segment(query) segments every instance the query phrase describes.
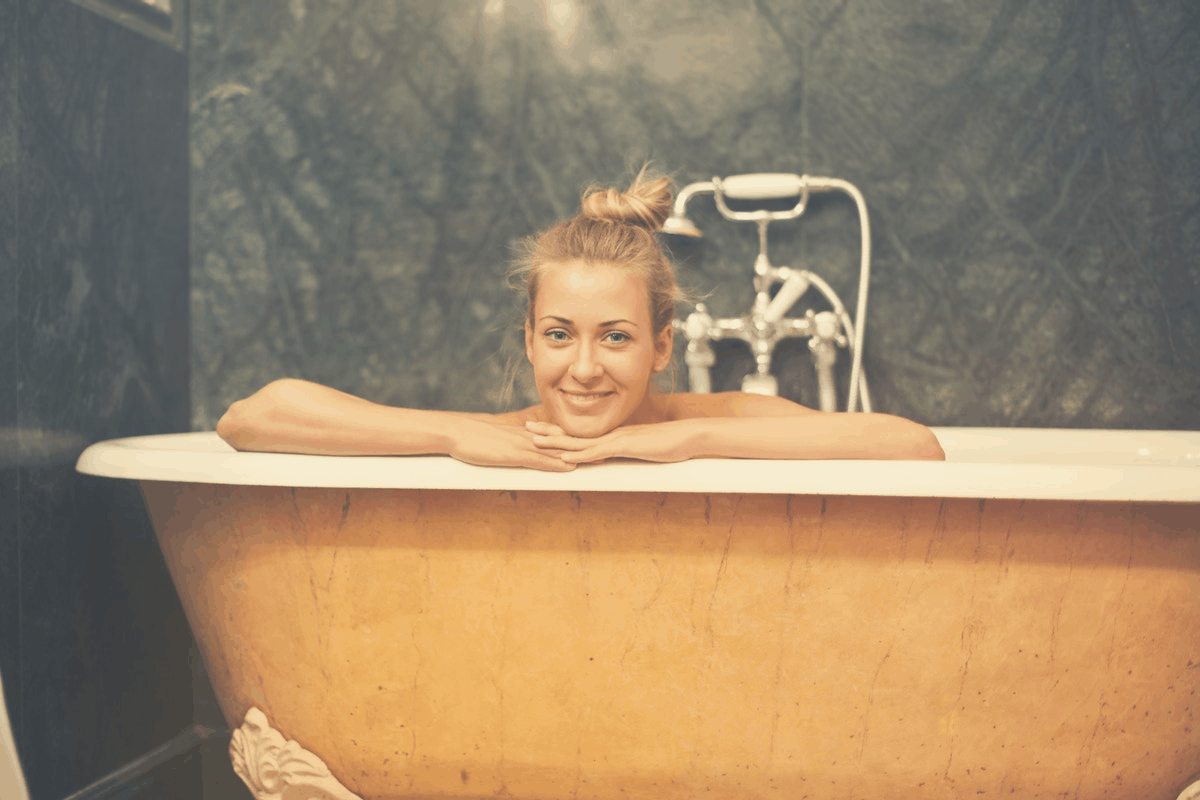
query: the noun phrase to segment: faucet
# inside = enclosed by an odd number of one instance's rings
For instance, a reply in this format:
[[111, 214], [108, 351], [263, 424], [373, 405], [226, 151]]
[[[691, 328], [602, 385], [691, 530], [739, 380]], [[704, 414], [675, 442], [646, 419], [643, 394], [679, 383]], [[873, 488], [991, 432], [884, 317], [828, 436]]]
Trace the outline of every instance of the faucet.
[[[702, 237], [702, 233], [686, 215], [686, 204], [698, 194], [713, 194], [718, 211], [728, 220], [756, 222], [760, 248], [754, 264], [755, 301], [749, 313], [737, 318], [713, 319], [704, 303], [698, 303], [685, 320], [673, 320], [675, 329], [683, 333], [688, 342], [684, 357], [689, 373], [689, 387], [694, 394], [711, 392], [710, 369], [715, 362], [711, 341], [734, 337], [747, 342], [755, 358], [755, 371], [742, 380], [742, 391], [767, 395], [778, 395], [778, 384], [770, 369], [774, 347], [781, 338], [807, 337], [818, 379], [820, 404], [822, 411], [837, 411], [836, 387], [833, 373], [838, 347], [850, 347], [852, 364], [847, 411], [855, 411], [861, 394], [862, 410], [871, 412], [871, 404], [861, 360], [870, 261], [870, 233], [865, 200], [854, 185], [839, 179], [790, 174], [766, 173], [733, 176], [689, 184], [677, 195], [672, 212], [661, 229], [668, 234]], [[803, 214], [812, 192], [841, 191], [851, 195], [858, 208], [862, 241], [860, 279], [855, 326], [838, 296], [821, 277], [807, 270], [771, 265], [767, 252], [767, 229], [770, 222], [797, 218]], [[725, 198], [740, 200], [780, 199], [797, 196], [796, 206], [784, 211], [731, 211]], [[833, 310], [816, 313], [810, 308], [802, 319], [784, 317], [797, 300], [813, 286], [829, 300]], [[782, 284], [772, 299], [769, 292], [776, 283]]]

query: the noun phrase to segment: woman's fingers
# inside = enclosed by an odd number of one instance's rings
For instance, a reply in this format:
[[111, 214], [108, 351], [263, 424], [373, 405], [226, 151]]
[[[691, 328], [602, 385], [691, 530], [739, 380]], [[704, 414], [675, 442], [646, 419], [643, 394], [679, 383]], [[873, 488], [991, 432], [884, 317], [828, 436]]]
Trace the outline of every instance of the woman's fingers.
[[533, 434], [532, 441], [535, 446], [542, 450], [555, 449], [561, 450], [568, 449], [562, 445], [568, 443], [562, 440], [570, 438], [568, 437], [553, 436], [540, 434]]
[[[533, 443], [534, 434], [530, 431], [499, 423], [470, 425], [470, 435], [459, 437], [449, 455], [461, 461], [482, 466], [505, 466], [534, 468], [543, 470], [564, 472], [574, 470], [576, 465], [561, 460], [561, 450], [540, 447]], [[550, 425], [548, 430], [561, 432], [556, 426]]]
[[[558, 440], [547, 437], [534, 436], [532, 440], [532, 450], [537, 453], [557, 457], [567, 451]], [[537, 440], [542, 439], [542, 441]]]
[[562, 450], [577, 449], [594, 443], [590, 440], [584, 440], [573, 437], [567, 436], [561, 428], [553, 423], [532, 421], [527, 421], [525, 425], [526, 431], [535, 447], [544, 452], [551, 453], [557, 456]]
[[602, 462], [612, 455], [602, 446], [594, 446], [582, 450], [565, 452], [561, 455], [561, 459], [566, 462], [573, 464]]
[[575, 451], [587, 448], [595, 444], [595, 439], [583, 439], [562, 435], [548, 435], [534, 434], [532, 438], [533, 444], [543, 451]]
[[564, 450], [538, 445], [536, 439], [541, 438], [547, 438], [533, 435], [534, 447], [529, 453], [529, 459], [526, 465], [535, 468], [559, 472], [571, 471], [575, 469], [575, 465], [564, 461], [561, 457]]
[[617, 455], [615, 442], [619, 441], [620, 435], [615, 431], [598, 438], [582, 438], [566, 435], [562, 428], [552, 423], [547, 422], [527, 421], [525, 426], [532, 442], [538, 452], [544, 454], [560, 464], [566, 465], [567, 470], [557, 469], [561, 471], [573, 470], [577, 464], [584, 463], [596, 464], [604, 462]]
[[556, 449], [566, 451], [579, 451], [603, 445], [608, 445], [621, 440], [624, 434], [621, 428], [599, 437], [593, 438], [583, 438], [571, 436], [562, 433], [552, 434], [533, 433], [532, 440], [537, 447], [544, 449]]
[[572, 471], [576, 468], [576, 464], [567, 462], [558, 456], [544, 455], [539, 453], [535, 453], [533, 458], [529, 460], [527, 466], [548, 471], [557, 471], [561, 472]]

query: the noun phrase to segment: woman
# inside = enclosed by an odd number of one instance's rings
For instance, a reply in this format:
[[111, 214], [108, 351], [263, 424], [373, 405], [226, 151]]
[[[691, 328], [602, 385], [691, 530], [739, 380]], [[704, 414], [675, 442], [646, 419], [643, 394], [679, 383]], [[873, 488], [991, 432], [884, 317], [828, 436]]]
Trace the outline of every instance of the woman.
[[239, 450], [346, 455], [446, 454], [466, 463], [570, 471], [580, 464], [622, 457], [663, 462], [702, 457], [805, 459], [945, 459], [937, 440], [927, 427], [894, 415], [875, 413], [822, 413], [782, 398], [731, 392], [715, 394], [654, 393], [651, 378], [669, 366], [672, 354], [674, 305], [681, 297], [672, 269], [654, 237], [671, 210], [672, 198], [667, 178], [646, 179], [644, 168], [627, 192], [591, 189], [583, 197], [581, 214], [528, 241], [517, 274], [524, 276], [529, 299], [524, 341], [542, 403], [516, 412], [497, 414], [432, 411], [383, 406], [324, 386], [296, 379], [276, 380], [248, 398], [234, 403], [216, 425], [219, 436]]

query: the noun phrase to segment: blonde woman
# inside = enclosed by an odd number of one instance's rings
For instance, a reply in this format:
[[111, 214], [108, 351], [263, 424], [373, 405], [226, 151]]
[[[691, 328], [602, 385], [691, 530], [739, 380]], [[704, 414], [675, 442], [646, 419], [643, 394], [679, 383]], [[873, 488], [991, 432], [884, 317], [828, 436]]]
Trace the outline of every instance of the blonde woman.
[[898, 416], [880, 413], [824, 413], [781, 398], [734, 392], [710, 394], [659, 393], [651, 379], [671, 364], [674, 306], [681, 296], [673, 270], [654, 237], [671, 210], [672, 197], [667, 178], [648, 179], [644, 168], [626, 192], [593, 189], [584, 194], [581, 213], [528, 241], [516, 273], [524, 278], [528, 299], [524, 341], [541, 403], [520, 411], [498, 414], [434, 411], [383, 406], [322, 385], [295, 379], [278, 380], [231, 406], [217, 423], [217, 434], [238, 450], [341, 455], [448, 455], [467, 463], [566, 471], [615, 457], [666, 462], [708, 457], [778, 459], [883, 459], [944, 460], [943, 450], [929, 428]]

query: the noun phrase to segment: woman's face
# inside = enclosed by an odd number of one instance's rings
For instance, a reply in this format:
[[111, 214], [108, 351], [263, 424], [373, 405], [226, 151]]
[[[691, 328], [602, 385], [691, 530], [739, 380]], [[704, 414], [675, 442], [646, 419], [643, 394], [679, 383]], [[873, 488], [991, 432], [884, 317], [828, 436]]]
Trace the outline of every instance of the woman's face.
[[571, 436], [590, 438], [600, 436], [627, 422], [638, 423], [649, 411], [648, 395], [651, 376], [665, 368], [671, 359], [673, 332], [669, 325], [656, 338], [652, 330], [645, 282], [632, 273], [607, 265], [570, 262], [545, 267], [542, 274], [531, 325], [526, 321], [526, 353], [533, 367], [537, 389], [550, 419]]

